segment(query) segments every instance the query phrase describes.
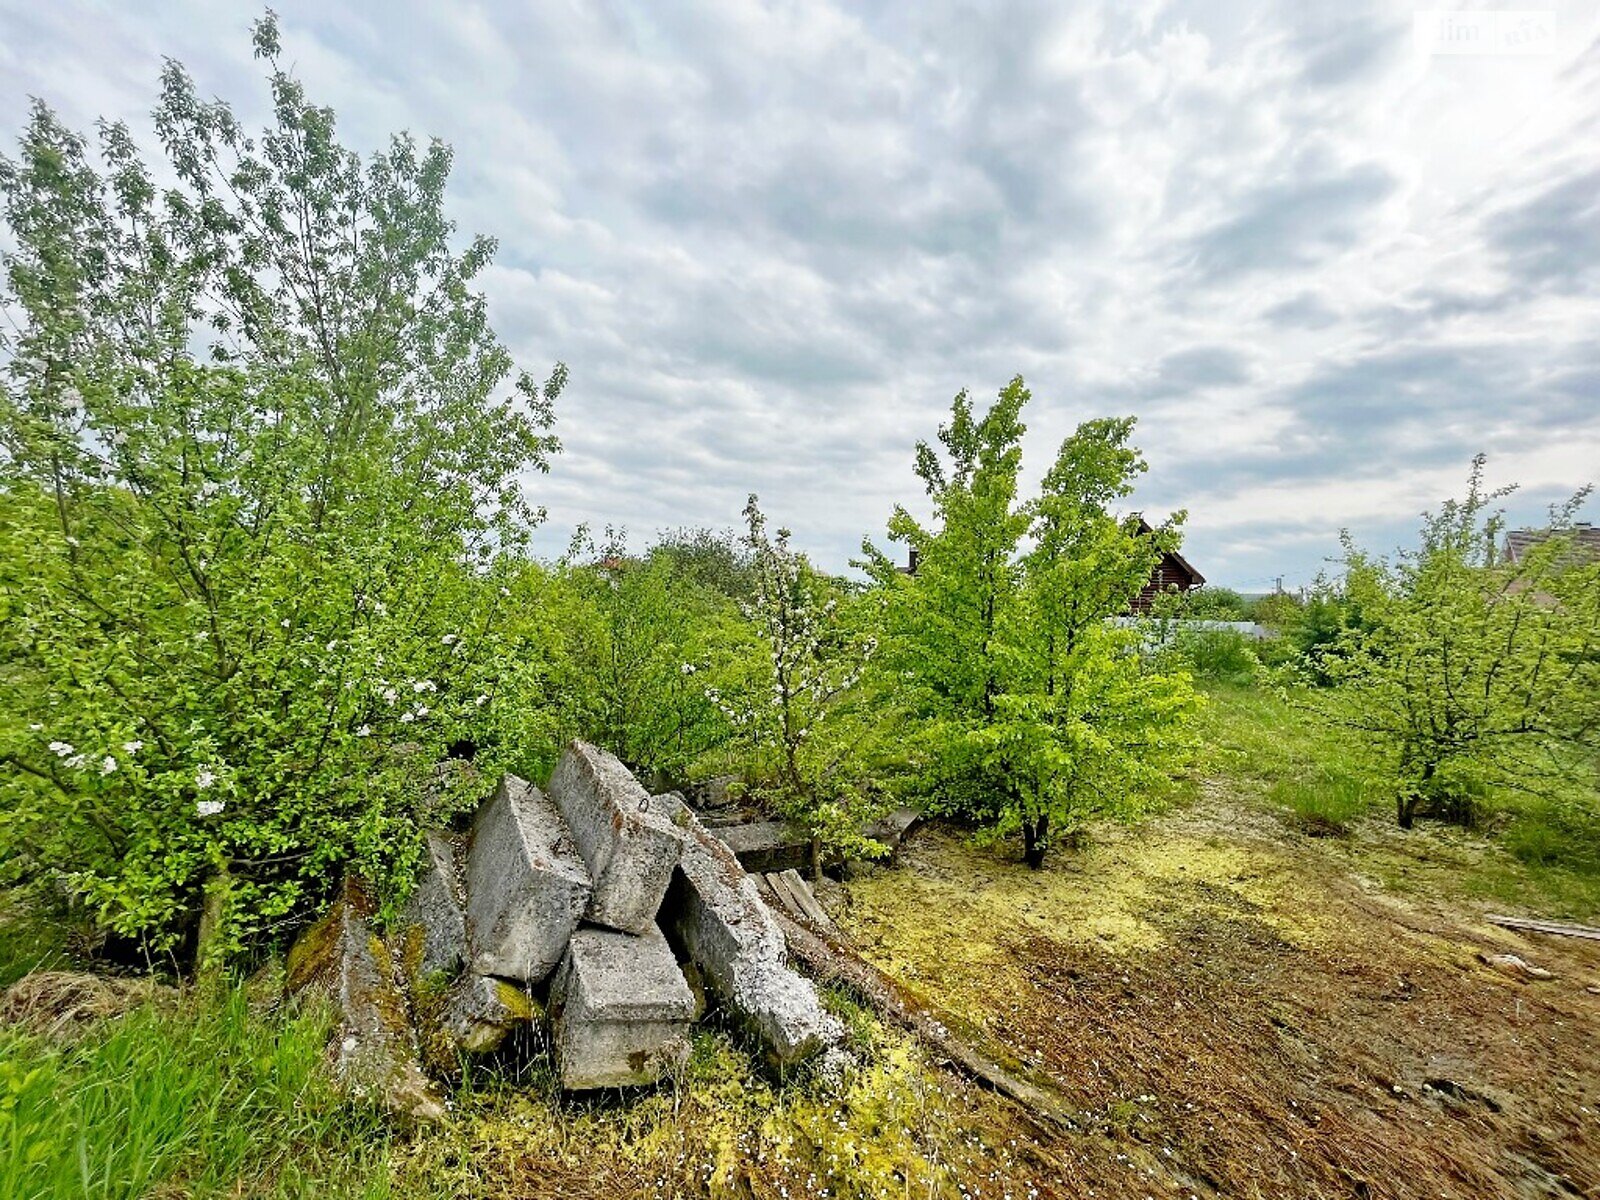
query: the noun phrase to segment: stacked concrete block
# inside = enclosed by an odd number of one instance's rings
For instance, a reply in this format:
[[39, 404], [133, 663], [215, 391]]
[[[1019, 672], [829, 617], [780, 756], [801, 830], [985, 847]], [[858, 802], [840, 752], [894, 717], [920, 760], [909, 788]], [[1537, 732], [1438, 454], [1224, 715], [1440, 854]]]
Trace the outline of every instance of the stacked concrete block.
[[389, 951], [370, 925], [376, 907], [368, 889], [354, 877], [345, 880], [340, 896], [328, 914], [296, 942], [286, 963], [287, 989], [292, 994], [317, 990], [332, 999], [341, 1017], [332, 1042], [335, 1074], [346, 1090], [357, 1097], [372, 1097], [397, 1114], [418, 1120], [439, 1121], [446, 1115], [441, 1096], [421, 1068], [418, 1045]]
[[404, 934], [409, 968], [419, 979], [439, 974], [452, 975], [465, 963], [467, 948], [464, 892], [456, 863], [456, 849], [448, 834], [435, 830], [426, 835], [423, 871], [400, 919]]
[[503, 977], [536, 985], [556, 968], [588, 905], [592, 891], [590, 875], [559, 812], [541, 791], [509, 773], [475, 818], [465, 872], [468, 942], [472, 967], [478, 974]]
[[838, 1020], [824, 1010], [813, 984], [787, 966], [783, 935], [766, 904], [730, 849], [703, 827], [680, 798], [670, 794], [655, 799], [686, 833], [685, 848], [666, 903], [670, 929], [690, 959], [698, 966], [710, 988], [762, 1038], [775, 1062], [789, 1066], [839, 1042], [844, 1032]]
[[535, 1014], [535, 1004], [526, 991], [509, 980], [469, 972], [457, 980], [446, 997], [442, 1025], [457, 1049], [471, 1053], [484, 1053], [498, 1048], [515, 1028], [532, 1020]]
[[649, 1084], [687, 1056], [689, 1027], [696, 1013], [695, 1000], [665, 938], [654, 926], [640, 935], [586, 927], [574, 934], [552, 985], [549, 1009], [554, 1054], [562, 1086], [570, 1091]]
[[549, 793], [564, 818], [594, 883], [585, 919], [626, 933], [643, 934], [652, 928], [683, 848], [683, 836], [668, 817], [655, 809], [648, 793], [614, 755], [582, 741], [574, 741], [565, 749], [550, 780]]

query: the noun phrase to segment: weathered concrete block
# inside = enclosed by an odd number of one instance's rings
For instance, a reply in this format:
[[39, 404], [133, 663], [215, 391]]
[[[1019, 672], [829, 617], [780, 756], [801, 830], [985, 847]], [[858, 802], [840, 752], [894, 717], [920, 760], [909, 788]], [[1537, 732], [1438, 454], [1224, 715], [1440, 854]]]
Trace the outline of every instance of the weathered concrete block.
[[531, 1021], [536, 1015], [536, 1004], [523, 988], [509, 980], [468, 972], [453, 985], [445, 1001], [443, 1020], [444, 1029], [459, 1050], [475, 1053], [483, 1053], [496, 1049], [517, 1026]]
[[337, 1004], [341, 1019], [331, 1047], [336, 1075], [348, 1092], [359, 1097], [372, 1096], [399, 1114], [422, 1120], [442, 1120], [446, 1113], [440, 1095], [421, 1069], [416, 1041], [387, 949], [368, 924], [376, 908], [368, 891], [356, 880], [348, 878], [331, 911], [298, 940], [288, 956], [286, 981], [289, 992], [322, 991]]
[[695, 1015], [695, 1000], [665, 938], [653, 924], [642, 936], [586, 927], [574, 934], [551, 988], [550, 1007], [554, 1054], [563, 1087], [570, 1090], [648, 1084], [688, 1053], [688, 1028]]
[[424, 866], [414, 891], [400, 917], [400, 925], [407, 952], [407, 969], [419, 979], [437, 973], [454, 974], [467, 958], [465, 896], [456, 862], [456, 848], [449, 835], [441, 831], [431, 831], [426, 834]]
[[784, 936], [755, 886], [726, 845], [704, 828], [678, 796], [656, 796], [657, 806], [671, 815], [686, 835], [685, 847], [663, 910], [666, 927], [700, 969], [713, 992], [756, 1031], [780, 1066], [796, 1063], [843, 1038], [842, 1025], [823, 1009], [813, 984], [787, 966]]
[[465, 873], [468, 942], [473, 970], [482, 975], [496, 975], [532, 984], [543, 980], [560, 961], [569, 937], [580, 921], [591, 894], [590, 876], [559, 813], [539, 789], [508, 773], [475, 819]]
[[573, 839], [592, 876], [594, 888], [585, 918], [591, 922], [631, 933], [643, 933], [652, 927], [682, 850], [683, 836], [668, 817], [655, 810], [650, 796], [616, 756], [581, 741], [572, 741], [564, 751], [551, 778], [549, 792], [571, 830]]
[[809, 837], [801, 830], [782, 821], [758, 821], [718, 827], [714, 834], [731, 850], [745, 870], [762, 873], [809, 867], [811, 846]]

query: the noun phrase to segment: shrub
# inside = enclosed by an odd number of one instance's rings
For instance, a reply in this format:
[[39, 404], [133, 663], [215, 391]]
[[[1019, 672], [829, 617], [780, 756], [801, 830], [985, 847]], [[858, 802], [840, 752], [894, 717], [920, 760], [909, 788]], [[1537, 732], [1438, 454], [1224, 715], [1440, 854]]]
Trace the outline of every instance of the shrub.
[[563, 370], [542, 387], [517, 374], [470, 285], [494, 249], [482, 238], [456, 254], [442, 202], [451, 154], [400, 136], [366, 164], [336, 142], [333, 113], [307, 103], [297, 82], [276, 66], [277, 34], [271, 15], [255, 28], [256, 55], [267, 60], [276, 124], [251, 140], [222, 102], [201, 102], [180, 66], [168, 64], [155, 120], [169, 162], [147, 168], [122, 125], [102, 127], [98, 170], [84, 142], [38, 104], [16, 160], [0, 160], [0, 195], [14, 248], [5, 256], [7, 309], [21, 322], [0, 392], [0, 591], [7, 614], [0, 650], [7, 677], [0, 691], [0, 882], [60, 881], [110, 929], [171, 951], [194, 929], [203, 890], [223, 902], [208, 956], [293, 920], [349, 862], [386, 884], [407, 879], [415, 849], [417, 766], [478, 727], [495, 695], [506, 594], [501, 557], [517, 548], [537, 514], [523, 502], [516, 478], [558, 449], [547, 432]]

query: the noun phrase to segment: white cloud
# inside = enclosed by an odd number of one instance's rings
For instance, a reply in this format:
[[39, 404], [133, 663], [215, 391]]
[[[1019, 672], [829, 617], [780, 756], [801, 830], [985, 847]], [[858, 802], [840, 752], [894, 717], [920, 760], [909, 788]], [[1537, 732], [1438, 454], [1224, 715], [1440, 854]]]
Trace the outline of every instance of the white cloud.
[[[960, 386], [987, 395], [1021, 370], [1035, 392], [1028, 447], [1035, 477], [1078, 419], [1133, 411], [1152, 465], [1138, 503], [1190, 510], [1189, 556], [1213, 579], [1248, 587], [1314, 573], [1342, 524], [1383, 545], [1462, 478], [1475, 450], [1528, 488], [1517, 518], [1537, 519], [1537, 502], [1582, 484], [1600, 462], [1600, 188], [1592, 165], [1600, 159], [1600, 18], [1588, 4], [1560, 3], [1553, 57], [1424, 59], [1412, 52], [1410, 6], [1144, 0], [1139, 5], [855, 6], [728, 1], [692, 7], [394, 3], [377, 10], [279, 0], [286, 60], [363, 150], [400, 128], [445, 138], [457, 151], [450, 205], [462, 228], [499, 238], [499, 264], [483, 277], [496, 323], [520, 362], [538, 374], [559, 357], [573, 369], [558, 428], [568, 452], [529, 488], [553, 519], [540, 544], [558, 550], [576, 522], [627, 524], [638, 541], [664, 525], [733, 524], [750, 489], [826, 564], [840, 567], [897, 501], [916, 502], [911, 444], [932, 434]], [[14, 136], [35, 93], [82, 129], [102, 114], [146, 124], [163, 53], [256, 123], [266, 107], [247, 41], [256, 6], [188, 1], [156, 7], [0, 1], [0, 134]]]

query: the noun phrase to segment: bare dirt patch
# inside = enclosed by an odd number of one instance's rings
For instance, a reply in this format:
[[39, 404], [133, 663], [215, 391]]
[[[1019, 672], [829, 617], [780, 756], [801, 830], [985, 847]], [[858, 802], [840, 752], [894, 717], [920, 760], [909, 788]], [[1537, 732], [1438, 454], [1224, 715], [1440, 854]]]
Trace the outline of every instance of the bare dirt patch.
[[[1600, 998], [1586, 990], [1600, 975], [1600, 954], [1592, 944], [1527, 939], [1489, 927], [1468, 903], [1400, 898], [1365, 880], [1359, 837], [1334, 843], [1293, 833], [1268, 814], [1232, 807], [1214, 791], [1193, 808], [1108, 839], [1037, 874], [937, 828], [916, 836], [898, 869], [850, 886], [837, 915], [869, 956], [916, 988], [969, 1017], [1059, 1085], [1077, 1113], [1078, 1128], [1047, 1143], [1058, 1180], [1073, 1194], [1107, 1196], [1385, 1197], [1600, 1196]], [[1521, 982], [1486, 967], [1478, 955], [1511, 951], [1556, 973], [1548, 982]]]

